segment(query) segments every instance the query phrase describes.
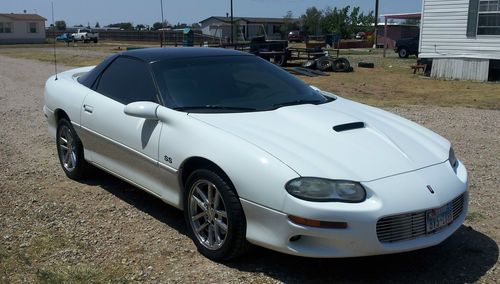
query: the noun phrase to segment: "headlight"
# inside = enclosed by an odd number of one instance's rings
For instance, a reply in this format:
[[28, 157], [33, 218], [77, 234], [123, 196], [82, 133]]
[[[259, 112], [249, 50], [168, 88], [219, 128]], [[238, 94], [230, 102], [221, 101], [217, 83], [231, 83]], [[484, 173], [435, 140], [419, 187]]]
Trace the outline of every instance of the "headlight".
[[333, 201], [356, 203], [364, 201], [366, 197], [366, 192], [360, 183], [351, 181], [341, 180], [333, 180], [310, 177], [303, 177], [301, 178], [297, 178], [290, 181], [285, 185], [286, 190], [292, 195], [298, 198], [310, 201], [324, 202]]
[[449, 162], [452, 168], [455, 170], [458, 164], [458, 161], [455, 155], [453, 148], [451, 147], [449, 151]]

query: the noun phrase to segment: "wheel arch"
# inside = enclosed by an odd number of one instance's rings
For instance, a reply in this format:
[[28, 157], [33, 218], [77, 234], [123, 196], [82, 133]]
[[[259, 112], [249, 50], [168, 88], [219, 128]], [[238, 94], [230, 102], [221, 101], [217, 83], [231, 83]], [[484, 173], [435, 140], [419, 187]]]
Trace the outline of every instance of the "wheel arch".
[[65, 118], [69, 121], [71, 122], [71, 120], [66, 112], [62, 109], [56, 109], [54, 112], [55, 120], [57, 123], [60, 119]]
[[206, 158], [198, 156], [195, 156], [188, 158], [183, 162], [179, 168], [179, 173], [178, 175], [179, 179], [179, 183], [181, 190], [181, 194], [184, 194], [185, 190], [184, 186], [186, 185], [187, 180], [192, 172], [198, 169], [209, 169], [214, 171], [226, 180], [235, 191], [236, 195], [238, 196], [237, 191], [233, 183], [229, 177], [221, 167], [214, 162]]

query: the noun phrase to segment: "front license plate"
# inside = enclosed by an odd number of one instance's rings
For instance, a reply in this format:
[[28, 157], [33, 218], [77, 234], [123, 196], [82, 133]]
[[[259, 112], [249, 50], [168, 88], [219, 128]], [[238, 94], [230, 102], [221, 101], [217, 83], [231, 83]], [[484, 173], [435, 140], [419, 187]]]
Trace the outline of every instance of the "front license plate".
[[452, 203], [450, 203], [440, 208], [428, 210], [426, 213], [426, 232], [429, 233], [439, 229], [440, 228], [447, 225], [453, 221], [453, 216]]

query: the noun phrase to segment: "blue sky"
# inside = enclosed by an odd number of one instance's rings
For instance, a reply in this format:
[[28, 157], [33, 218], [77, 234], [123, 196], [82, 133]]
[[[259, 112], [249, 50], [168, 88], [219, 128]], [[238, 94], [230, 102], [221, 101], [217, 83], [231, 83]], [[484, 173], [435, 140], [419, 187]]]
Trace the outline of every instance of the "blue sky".
[[[136, 24], [150, 24], [161, 20], [160, 5], [160, 0], [51, 0], [1, 0], [0, 13], [22, 13], [24, 9], [29, 13], [37, 13], [52, 21], [50, 9], [51, 1], [55, 5], [55, 20], [65, 20], [68, 25], [83, 24], [89, 23], [93, 26], [97, 21], [102, 26], [112, 23], [121, 22], [132, 22]], [[333, 7], [342, 7], [346, 5], [355, 6], [360, 6], [363, 11], [374, 10], [375, 0], [358, 0], [350, 1], [336, 0], [233, 0], [234, 16], [275, 17], [282, 17], [289, 10], [293, 12], [294, 16], [299, 16], [309, 7], [313, 6], [322, 9], [328, 6]], [[163, 0], [165, 18], [171, 23], [184, 22], [189, 24], [194, 23], [213, 15], [224, 16], [229, 10], [230, 0]], [[394, 13], [417, 12], [421, 10], [421, 0], [380, 0], [380, 13]]]

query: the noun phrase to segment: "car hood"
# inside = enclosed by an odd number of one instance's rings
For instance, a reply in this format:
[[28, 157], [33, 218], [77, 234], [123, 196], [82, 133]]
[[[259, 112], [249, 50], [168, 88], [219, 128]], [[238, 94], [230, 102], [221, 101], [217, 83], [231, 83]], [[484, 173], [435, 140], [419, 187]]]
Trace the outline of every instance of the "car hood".
[[[382, 110], [356, 103], [339, 97], [336, 101], [320, 105], [301, 105], [284, 107], [271, 111], [244, 113], [206, 114], [190, 113], [189, 115], [251, 143], [274, 156], [302, 176], [311, 176], [359, 181], [368, 181], [415, 170], [443, 162], [448, 159], [450, 143], [445, 139], [429, 130], [405, 119]], [[365, 126], [361, 128], [343, 130], [339, 128], [350, 128], [350, 126], [362, 126], [361, 122]], [[337, 132], [332, 128], [339, 125]]]

